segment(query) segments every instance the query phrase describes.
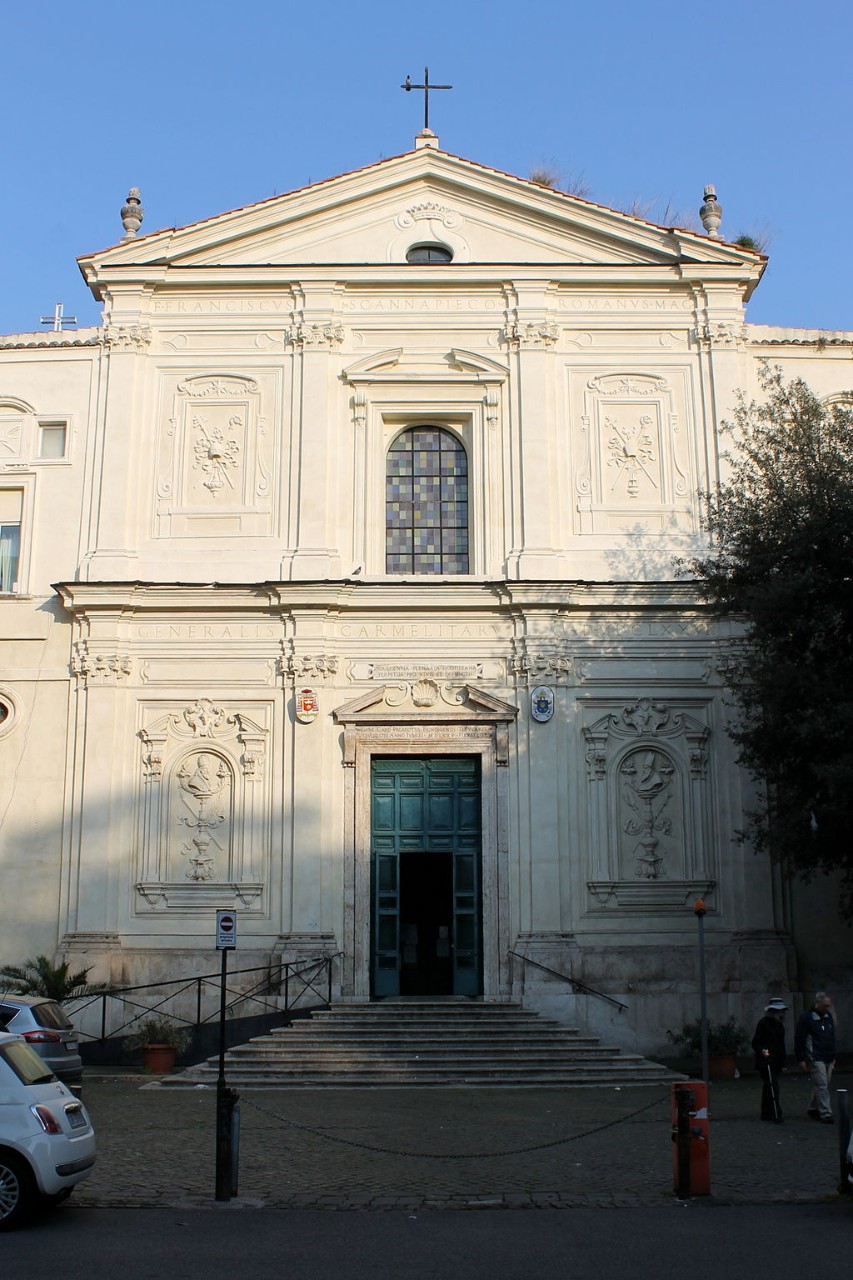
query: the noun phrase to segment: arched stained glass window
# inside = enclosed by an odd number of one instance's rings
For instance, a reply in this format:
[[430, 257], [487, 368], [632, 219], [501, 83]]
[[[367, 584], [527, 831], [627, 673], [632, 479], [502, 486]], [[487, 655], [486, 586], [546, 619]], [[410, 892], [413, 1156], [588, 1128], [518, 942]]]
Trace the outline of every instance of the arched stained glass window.
[[469, 572], [468, 541], [468, 463], [464, 447], [451, 432], [434, 426], [409, 428], [396, 438], [389, 449], [386, 462], [386, 569], [387, 573], [439, 574], [460, 574]]

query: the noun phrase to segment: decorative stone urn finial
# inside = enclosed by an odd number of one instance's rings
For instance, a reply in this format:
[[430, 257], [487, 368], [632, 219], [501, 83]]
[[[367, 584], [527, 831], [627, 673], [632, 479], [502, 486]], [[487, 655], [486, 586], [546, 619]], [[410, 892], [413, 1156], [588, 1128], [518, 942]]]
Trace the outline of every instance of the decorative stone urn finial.
[[721, 222], [723, 210], [717, 199], [715, 187], [709, 184], [704, 187], [704, 202], [699, 211], [702, 223], [709, 237], [714, 238], [722, 238], [719, 233], [719, 227]]
[[141, 202], [139, 188], [134, 187], [129, 190], [126, 203], [121, 208], [121, 218], [125, 233], [125, 238], [131, 238], [136, 235], [142, 223], [144, 216], [144, 212]]

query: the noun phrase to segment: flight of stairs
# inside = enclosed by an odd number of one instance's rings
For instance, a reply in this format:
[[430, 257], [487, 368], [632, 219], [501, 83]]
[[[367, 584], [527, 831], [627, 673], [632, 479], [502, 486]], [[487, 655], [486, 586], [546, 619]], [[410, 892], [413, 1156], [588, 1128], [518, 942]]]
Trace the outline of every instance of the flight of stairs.
[[[541, 1016], [511, 1004], [483, 1004], [466, 1000], [420, 1001], [415, 999], [336, 1005], [231, 1049], [226, 1056], [226, 1083], [242, 1088], [315, 1087], [502, 1087], [659, 1083], [677, 1078], [664, 1067]], [[160, 1082], [167, 1087], [189, 1087], [216, 1082], [219, 1058], [212, 1058]]]

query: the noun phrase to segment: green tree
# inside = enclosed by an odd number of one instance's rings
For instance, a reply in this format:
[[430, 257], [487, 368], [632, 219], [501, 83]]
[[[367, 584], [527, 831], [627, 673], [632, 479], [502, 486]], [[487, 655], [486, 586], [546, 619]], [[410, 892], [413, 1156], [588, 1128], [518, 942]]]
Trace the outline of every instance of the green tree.
[[0, 982], [5, 984], [7, 990], [19, 995], [30, 995], [47, 997], [61, 1003], [77, 998], [109, 993], [115, 989], [109, 984], [88, 984], [89, 968], [71, 972], [67, 961], [55, 966], [45, 955], [39, 955], [24, 962], [22, 966], [7, 965], [0, 967]]
[[853, 518], [853, 411], [843, 403], [823, 404], [802, 380], [785, 381], [780, 368], [763, 366], [760, 377], [766, 398], [758, 403], [739, 396], [733, 422], [722, 425], [732, 444], [724, 457], [727, 478], [704, 497], [712, 551], [688, 564], [705, 596], [719, 614], [742, 615], [745, 625], [744, 641], [733, 646], [726, 677], [739, 711], [729, 730], [744, 765], [766, 789], [767, 805], [749, 815], [744, 837], [806, 880], [818, 872], [841, 872], [841, 914], [853, 919]]

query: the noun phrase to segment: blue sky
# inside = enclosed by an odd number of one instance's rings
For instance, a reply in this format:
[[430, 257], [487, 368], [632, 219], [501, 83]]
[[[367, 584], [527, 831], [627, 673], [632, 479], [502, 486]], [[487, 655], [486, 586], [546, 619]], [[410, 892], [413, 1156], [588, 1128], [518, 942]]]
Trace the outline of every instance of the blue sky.
[[29, 331], [58, 299], [84, 324], [97, 323], [100, 311], [83, 284], [74, 259], [121, 238], [119, 210], [130, 185], [142, 187], [146, 231], [196, 220], [408, 150], [422, 120], [422, 96], [399, 89], [407, 73], [455, 87], [431, 98], [431, 123], [448, 151], [524, 176], [542, 164], [584, 181], [591, 199], [625, 208], [639, 202], [653, 220], [669, 207], [695, 219], [705, 182], [714, 182], [724, 209], [723, 233], [732, 238], [744, 232], [767, 238], [772, 261], [747, 314], [752, 322], [853, 330], [851, 235], [853, 168], [850, 163], [852, 5], [831, 0], [813, 8], [788, 0], [673, 5], [672, 0], [516, 3], [501, 0], [435, 0], [426, 7], [381, 1], [297, 3], [293, 0], [151, 0], [131, 6], [103, 0], [43, 0], [38, 6], [4, 5], [0, 209], [0, 332]]

